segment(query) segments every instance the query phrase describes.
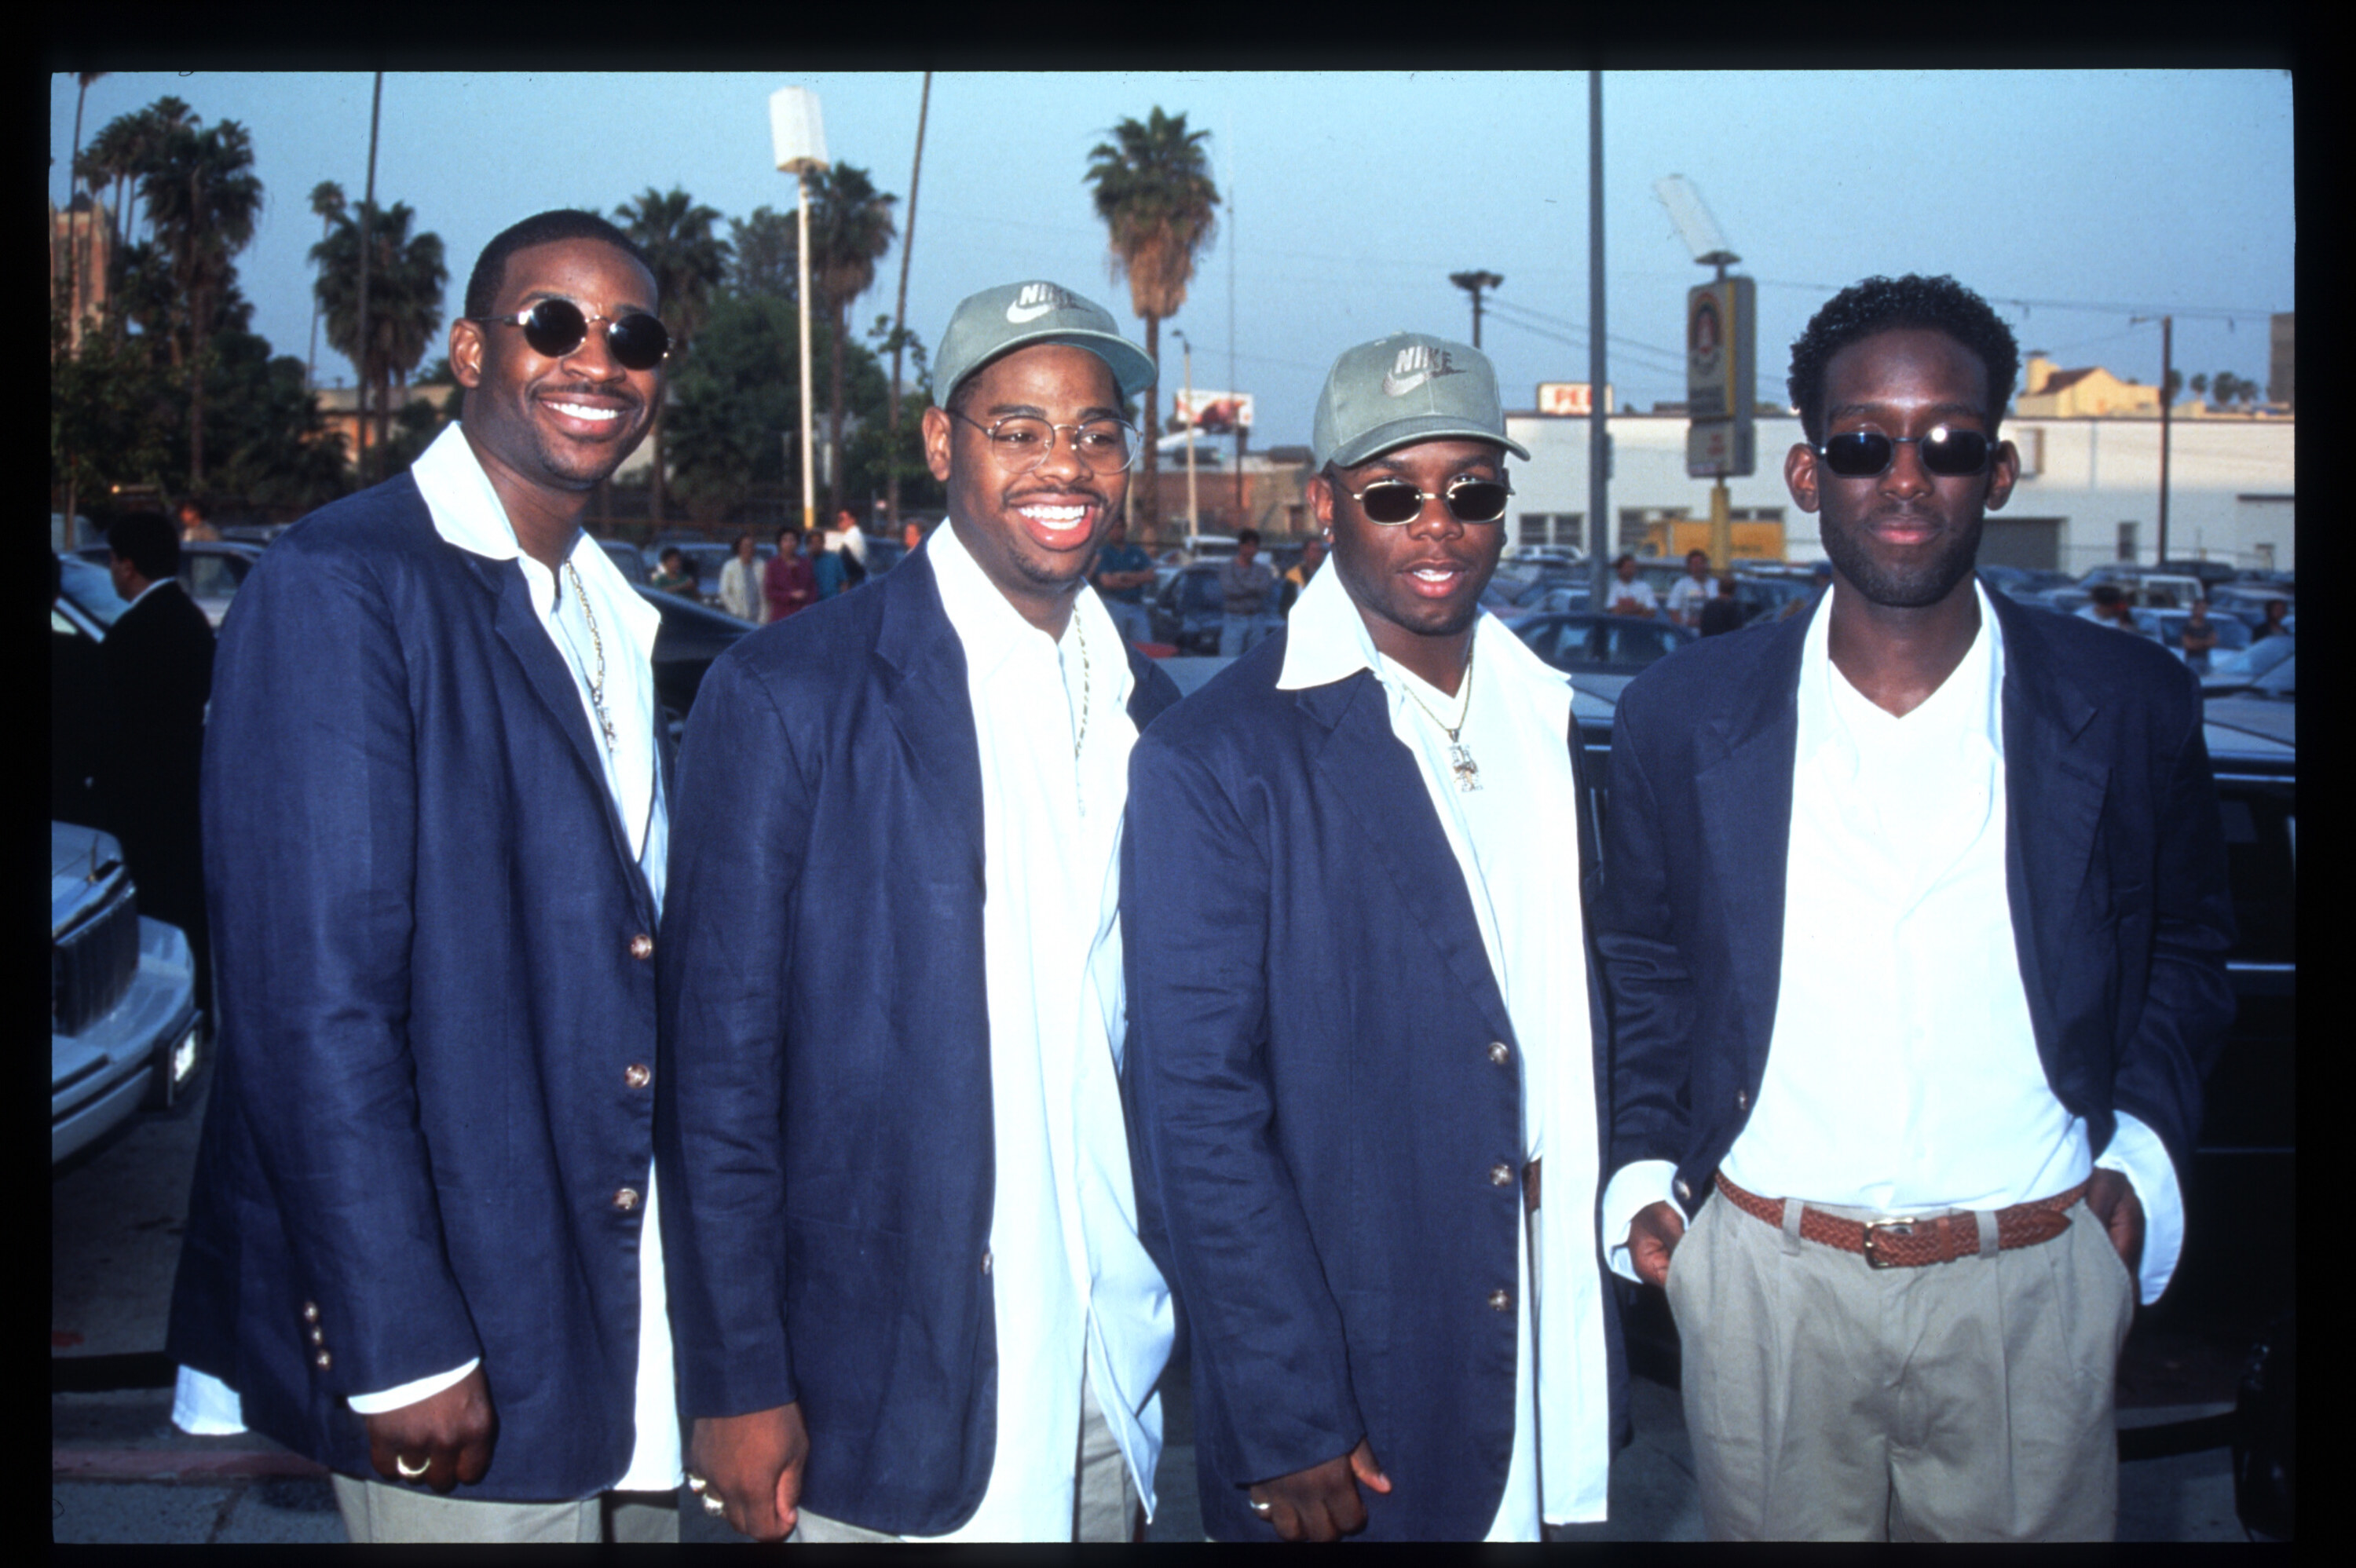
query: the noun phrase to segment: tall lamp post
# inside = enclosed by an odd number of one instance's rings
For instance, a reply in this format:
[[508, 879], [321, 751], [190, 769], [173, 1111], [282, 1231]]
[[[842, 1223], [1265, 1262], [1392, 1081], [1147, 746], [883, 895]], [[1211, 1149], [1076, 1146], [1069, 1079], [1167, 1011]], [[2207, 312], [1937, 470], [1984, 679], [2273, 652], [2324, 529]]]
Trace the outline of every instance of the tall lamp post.
[[798, 202], [798, 292], [801, 455], [802, 528], [806, 535], [815, 527], [815, 512], [809, 300], [809, 176], [825, 171], [829, 165], [819, 100], [811, 90], [789, 86], [770, 96], [770, 113], [776, 167], [796, 177]]
[[1181, 344], [1183, 354], [1182, 377], [1183, 389], [1181, 413], [1184, 421], [1188, 511], [1188, 548], [1190, 552], [1194, 549], [1198, 531], [1198, 515], [1194, 443], [1194, 411], [1191, 380], [1191, 344], [1183, 330], [1173, 329], [1173, 335]]

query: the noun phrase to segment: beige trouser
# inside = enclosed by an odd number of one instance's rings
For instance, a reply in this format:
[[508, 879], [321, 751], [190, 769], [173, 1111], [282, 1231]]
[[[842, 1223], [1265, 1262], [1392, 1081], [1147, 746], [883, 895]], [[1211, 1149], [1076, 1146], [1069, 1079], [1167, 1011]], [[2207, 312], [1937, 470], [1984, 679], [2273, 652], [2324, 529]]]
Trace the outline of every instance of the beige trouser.
[[[1921, 1267], [1872, 1270], [1862, 1257], [1798, 1237], [1794, 1204], [1781, 1230], [1713, 1194], [1674, 1252], [1666, 1294], [1681, 1335], [1683, 1398], [1707, 1530], [1712, 1539], [2023, 1541], [2112, 1540], [2115, 1530], [2117, 1480], [2114, 1396], [2117, 1359], [2132, 1320], [2136, 1286], [2098, 1220], [2080, 1202], [2064, 1234], [2044, 1243]], [[1872, 1219], [1872, 1211], [1816, 1205], [1842, 1217]]]
[[336, 1474], [331, 1477], [336, 1499], [352, 1542], [379, 1544], [676, 1542], [680, 1538], [676, 1493], [616, 1492], [577, 1501], [538, 1503], [449, 1498], [411, 1486]]
[[[1141, 1502], [1129, 1469], [1084, 1372], [1082, 1393], [1082, 1417], [1076, 1461], [1073, 1541], [1130, 1543], [1136, 1540]], [[890, 1542], [902, 1538], [812, 1514], [802, 1509], [790, 1541], [816, 1543]]]

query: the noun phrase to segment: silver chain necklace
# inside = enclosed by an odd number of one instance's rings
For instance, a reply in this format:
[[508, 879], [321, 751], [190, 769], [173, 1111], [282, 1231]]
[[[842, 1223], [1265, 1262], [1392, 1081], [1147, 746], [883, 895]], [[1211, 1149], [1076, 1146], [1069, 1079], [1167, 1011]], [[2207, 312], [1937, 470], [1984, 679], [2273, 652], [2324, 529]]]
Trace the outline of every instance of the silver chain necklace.
[[1424, 702], [1408, 680], [1403, 679], [1401, 688], [1446, 734], [1449, 743], [1449, 760], [1460, 792], [1470, 793], [1482, 789], [1478, 765], [1468, 749], [1460, 741], [1460, 735], [1469, 715], [1473, 671], [1473, 640], [1468, 640], [1464, 670], [1461, 684], [1463, 698], [1453, 727]]
[[587, 597], [577, 571], [568, 557], [565, 568], [592, 640], [595, 661], [595, 670], [590, 680], [590, 692], [594, 709], [603, 731], [603, 740], [610, 757], [618, 748], [616, 728], [605, 699], [606, 667], [601, 637]]

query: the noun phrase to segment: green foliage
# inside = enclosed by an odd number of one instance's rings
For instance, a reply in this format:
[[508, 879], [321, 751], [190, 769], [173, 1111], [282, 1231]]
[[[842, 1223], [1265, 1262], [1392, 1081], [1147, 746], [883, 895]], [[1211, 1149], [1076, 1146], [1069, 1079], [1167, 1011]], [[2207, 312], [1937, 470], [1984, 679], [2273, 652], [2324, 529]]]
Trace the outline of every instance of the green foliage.
[[72, 488], [87, 510], [89, 498], [104, 495], [112, 485], [159, 484], [166, 472], [168, 455], [155, 410], [171, 397], [171, 387], [144, 341], [102, 333], [85, 335], [80, 354], [67, 353], [68, 325], [63, 311], [51, 311], [51, 486], [59, 497]]
[[756, 208], [748, 219], [729, 219], [728, 263], [723, 283], [729, 292], [743, 296], [761, 296], [792, 302], [798, 295], [798, 227], [794, 216], [765, 206]]

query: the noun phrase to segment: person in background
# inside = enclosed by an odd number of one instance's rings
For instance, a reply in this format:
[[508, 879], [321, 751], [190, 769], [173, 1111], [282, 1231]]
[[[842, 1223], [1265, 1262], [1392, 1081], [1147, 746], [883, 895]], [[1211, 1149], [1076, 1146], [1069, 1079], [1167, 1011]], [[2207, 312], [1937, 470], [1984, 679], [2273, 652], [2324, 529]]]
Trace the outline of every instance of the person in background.
[[2211, 656], [2219, 644], [2219, 635], [2208, 613], [2208, 602], [2205, 598], [2193, 601], [2180, 635], [2180, 643], [2188, 666], [2198, 673], [2207, 673], [2211, 667]]
[[738, 618], [758, 624], [768, 619], [766, 591], [767, 565], [759, 559], [755, 540], [749, 533], [737, 537], [731, 559], [722, 567], [718, 593], [721, 609]]
[[1697, 549], [1687, 552], [1686, 560], [1687, 576], [1678, 580], [1669, 590], [1665, 606], [1668, 617], [1675, 624], [1698, 627], [1702, 610], [1711, 596], [1708, 557], [1706, 551]]
[[221, 537], [218, 529], [210, 521], [207, 504], [198, 497], [190, 496], [181, 502], [177, 514], [180, 538], [185, 542], [219, 540]]
[[1280, 611], [1288, 617], [1301, 593], [1325, 560], [1327, 553], [1327, 545], [1323, 534], [1312, 534], [1304, 543], [1299, 560], [1282, 577]]
[[2150, 634], [2135, 620], [2132, 606], [2125, 592], [2114, 583], [2096, 583], [2091, 590], [2090, 603], [2076, 613], [2077, 618], [2115, 628], [2137, 636], [2148, 637]]
[[1220, 644], [1220, 656], [1235, 657], [1248, 651], [1280, 623], [1268, 612], [1276, 580], [1272, 568], [1259, 557], [1260, 535], [1248, 527], [1237, 532], [1236, 554], [1219, 567], [1217, 573], [1225, 613]]
[[766, 623], [780, 621], [819, 601], [816, 575], [812, 561], [801, 552], [802, 534], [798, 528], [789, 524], [779, 528], [776, 538], [776, 554], [767, 564], [762, 581]]
[[1126, 520], [1117, 516], [1111, 521], [1105, 543], [1100, 549], [1089, 580], [1125, 640], [1132, 644], [1151, 641], [1151, 619], [1143, 598], [1156, 575], [1151, 558], [1142, 549], [1128, 541]]
[[1607, 605], [1609, 613], [1646, 619], [1656, 618], [1659, 613], [1658, 602], [1651, 585], [1640, 576], [1638, 564], [1634, 555], [1623, 553], [1614, 563], [1616, 579], [1610, 588]]
[[678, 546], [665, 547], [659, 553], [658, 569], [649, 580], [649, 586], [659, 591], [692, 599], [696, 596], [697, 585], [694, 576], [686, 571], [683, 552]]
[[2290, 610], [2290, 601], [2279, 598], [2265, 600], [2263, 607], [2264, 622], [2252, 633], [2252, 643], [2276, 635], [2290, 635], [2290, 630], [2284, 623]]
[[1731, 574], [1716, 579], [1716, 593], [1701, 606], [1697, 620], [1701, 636], [1708, 636], [1721, 635], [1740, 629], [1743, 623], [1741, 609], [1736, 595], [1736, 583]]

